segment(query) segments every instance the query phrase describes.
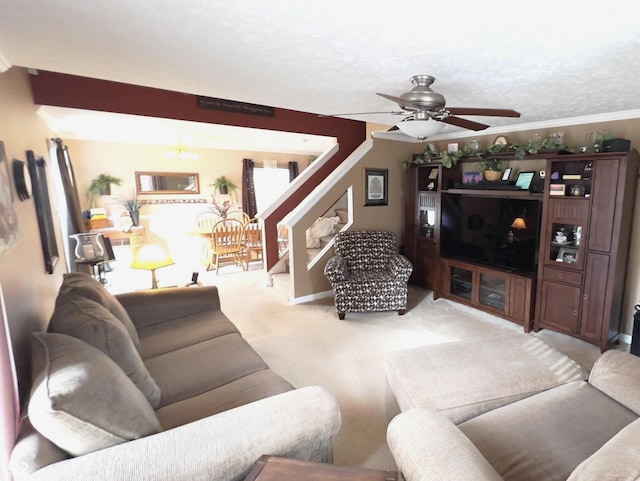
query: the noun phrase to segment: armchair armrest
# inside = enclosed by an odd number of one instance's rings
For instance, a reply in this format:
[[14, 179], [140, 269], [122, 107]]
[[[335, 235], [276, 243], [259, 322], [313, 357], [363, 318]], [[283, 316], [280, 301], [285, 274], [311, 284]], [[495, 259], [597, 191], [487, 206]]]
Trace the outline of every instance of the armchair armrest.
[[85, 455], [49, 465], [25, 479], [32, 481], [102, 481], [194, 481], [234, 481], [243, 479], [262, 454], [269, 454], [322, 462], [331, 462], [331, 436], [337, 432], [341, 423], [339, 408], [333, 396], [322, 387], [314, 386], [286, 392], [150, 436]]
[[123, 306], [137, 329], [193, 314], [209, 311], [220, 311], [220, 303], [218, 289], [214, 286], [200, 286], [196, 287], [181, 287], [157, 289], [151, 289], [115, 295], [117, 299]]
[[390, 257], [389, 264], [389, 269], [394, 276], [395, 277], [400, 280], [407, 282], [411, 274], [413, 267], [410, 261], [405, 257], [400, 254], [395, 254]]
[[388, 426], [387, 440], [394, 458], [406, 481], [503, 481], [503, 479], [468, 438], [448, 419], [436, 411], [428, 409], [412, 409], [395, 417]]
[[324, 274], [332, 285], [336, 283], [341, 282], [347, 280], [348, 272], [348, 268], [346, 260], [340, 256], [333, 256], [327, 263], [324, 270]]

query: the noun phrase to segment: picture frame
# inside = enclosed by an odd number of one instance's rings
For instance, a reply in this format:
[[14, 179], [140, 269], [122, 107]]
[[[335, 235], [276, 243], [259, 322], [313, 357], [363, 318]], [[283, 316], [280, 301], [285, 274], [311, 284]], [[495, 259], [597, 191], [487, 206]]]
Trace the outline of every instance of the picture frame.
[[550, 196], [564, 196], [565, 194], [565, 188], [566, 188], [565, 184], [550, 184], [550, 188], [549, 193]]
[[364, 206], [384, 206], [388, 205], [388, 169], [380, 169], [364, 168]]
[[514, 170], [510, 167], [506, 167], [504, 171], [502, 177], [502, 181], [508, 181], [511, 175], [512, 170]]
[[459, 148], [459, 144], [457, 143], [448, 143], [447, 148], [447, 152], [452, 153], [458, 152]]
[[43, 250], [45, 269], [48, 274], [53, 274], [55, 266], [59, 258], [59, 253], [56, 241], [52, 217], [52, 213], [46, 177], [46, 163], [43, 157], [35, 154], [32, 150], [26, 150], [28, 171], [31, 178], [32, 190], [40, 233], [42, 250]]
[[0, 211], [2, 214], [0, 217], [0, 255], [2, 255], [12, 247], [16, 245], [19, 238], [19, 234], [18, 217], [13, 205], [14, 200], [12, 191], [8, 165], [3, 141], [0, 141]]
[[557, 262], [561, 262], [571, 264], [577, 263], [578, 259], [578, 250], [566, 247], [561, 247], [558, 252], [556, 259]]
[[472, 172], [464, 172], [463, 175], [463, 185], [477, 184], [483, 181], [483, 176], [482, 172], [470, 171]]

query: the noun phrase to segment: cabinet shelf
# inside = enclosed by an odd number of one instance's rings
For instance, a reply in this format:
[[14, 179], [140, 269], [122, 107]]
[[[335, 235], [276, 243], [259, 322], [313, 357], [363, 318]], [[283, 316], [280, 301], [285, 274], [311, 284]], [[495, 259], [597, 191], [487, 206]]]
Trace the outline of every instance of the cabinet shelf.
[[476, 189], [465, 189], [454, 188], [443, 190], [443, 193], [454, 194], [462, 194], [478, 196], [509, 198], [529, 198], [542, 199], [543, 195], [540, 193], [535, 193], [525, 190], [520, 191], [502, 190]]

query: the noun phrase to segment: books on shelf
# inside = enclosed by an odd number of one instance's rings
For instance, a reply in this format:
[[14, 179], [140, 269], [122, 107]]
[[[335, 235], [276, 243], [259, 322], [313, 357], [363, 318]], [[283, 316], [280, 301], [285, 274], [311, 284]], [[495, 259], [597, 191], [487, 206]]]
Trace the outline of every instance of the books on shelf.
[[562, 177], [563, 180], [579, 180], [582, 178], [581, 174], [563, 174]]

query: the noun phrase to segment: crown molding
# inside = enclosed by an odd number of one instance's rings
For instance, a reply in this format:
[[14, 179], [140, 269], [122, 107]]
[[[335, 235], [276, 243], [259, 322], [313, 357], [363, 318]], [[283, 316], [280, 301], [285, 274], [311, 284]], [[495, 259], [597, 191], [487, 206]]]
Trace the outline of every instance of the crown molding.
[[[623, 120], [636, 119], [640, 119], [640, 109], [624, 111], [552, 120], [526, 123], [497, 127], [491, 127], [477, 133], [476, 135], [494, 135], [533, 130], [564, 127], [575, 125], [582, 125]], [[371, 133], [373, 138], [401, 141], [404, 142], [416, 143], [467, 138], [474, 135], [474, 131], [468, 130], [435, 135], [428, 138], [423, 141], [409, 137], [396, 131], [389, 132], [383, 131], [375, 131]]]
[[[568, 118], [518, 124], [508, 126], [492, 127], [477, 133], [477, 135], [500, 134], [562, 127], [623, 120], [636, 119], [640, 118], [640, 109], [632, 110]], [[473, 135], [473, 131], [468, 131], [455, 132], [448, 134], [442, 134], [429, 137], [426, 141], [432, 141], [465, 138]]]
[[8, 70], [13, 66], [8, 62], [8, 61], [1, 51], [0, 52], [0, 73], [2, 73]]

